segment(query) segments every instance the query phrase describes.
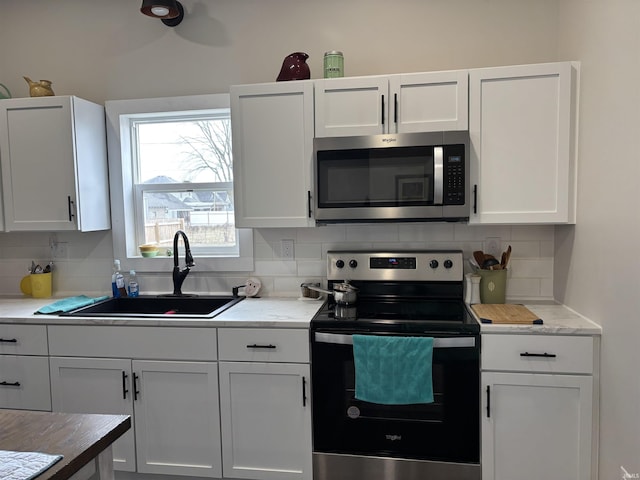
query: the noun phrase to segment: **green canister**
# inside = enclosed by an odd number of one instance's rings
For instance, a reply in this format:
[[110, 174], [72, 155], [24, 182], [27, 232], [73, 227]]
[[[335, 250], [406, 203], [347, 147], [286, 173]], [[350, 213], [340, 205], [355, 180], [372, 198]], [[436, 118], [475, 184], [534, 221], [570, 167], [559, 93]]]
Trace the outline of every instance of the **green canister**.
[[343, 53], [339, 51], [329, 51], [324, 54], [324, 78], [336, 78], [344, 76], [344, 60]]

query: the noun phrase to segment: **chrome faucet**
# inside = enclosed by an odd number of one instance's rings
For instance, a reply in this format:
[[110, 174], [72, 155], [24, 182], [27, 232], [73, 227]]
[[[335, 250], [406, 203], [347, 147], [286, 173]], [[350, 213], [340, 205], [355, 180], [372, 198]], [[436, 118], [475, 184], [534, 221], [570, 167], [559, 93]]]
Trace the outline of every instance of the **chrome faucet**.
[[[174, 266], [172, 275], [174, 287], [173, 296], [183, 296], [181, 289], [183, 283], [186, 277], [189, 273], [191, 267], [195, 266], [195, 264], [191, 252], [187, 235], [182, 230], [178, 230], [174, 235], [173, 246]], [[178, 253], [178, 242], [179, 236], [182, 236], [185, 248], [185, 268], [180, 271]]]

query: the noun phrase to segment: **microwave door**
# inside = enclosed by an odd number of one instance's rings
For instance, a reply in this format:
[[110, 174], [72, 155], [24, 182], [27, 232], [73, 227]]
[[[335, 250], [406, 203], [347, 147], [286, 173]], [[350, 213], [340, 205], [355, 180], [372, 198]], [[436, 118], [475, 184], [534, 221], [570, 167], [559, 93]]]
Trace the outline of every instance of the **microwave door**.
[[439, 171], [434, 174], [434, 147], [401, 147], [375, 150], [364, 149], [341, 151], [318, 151], [316, 168], [318, 204], [319, 209], [328, 208], [369, 208], [388, 207], [427, 206], [435, 204], [435, 195], [442, 199], [442, 147], [439, 148]]

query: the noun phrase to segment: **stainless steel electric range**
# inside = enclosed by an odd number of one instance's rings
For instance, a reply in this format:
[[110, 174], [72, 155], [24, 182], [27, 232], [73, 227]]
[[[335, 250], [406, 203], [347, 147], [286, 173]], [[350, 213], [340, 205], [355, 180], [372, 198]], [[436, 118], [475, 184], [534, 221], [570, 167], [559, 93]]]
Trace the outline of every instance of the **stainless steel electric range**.
[[[463, 253], [456, 250], [423, 251], [328, 251], [328, 290], [347, 281], [358, 290], [355, 304], [338, 304], [331, 295], [311, 322], [313, 433], [314, 446], [314, 480], [419, 480], [477, 480], [481, 479], [480, 462], [479, 384], [480, 328], [463, 303]], [[356, 398], [353, 338], [355, 334], [406, 336], [424, 336], [433, 338], [432, 368], [433, 402], [399, 405], [366, 402]]]

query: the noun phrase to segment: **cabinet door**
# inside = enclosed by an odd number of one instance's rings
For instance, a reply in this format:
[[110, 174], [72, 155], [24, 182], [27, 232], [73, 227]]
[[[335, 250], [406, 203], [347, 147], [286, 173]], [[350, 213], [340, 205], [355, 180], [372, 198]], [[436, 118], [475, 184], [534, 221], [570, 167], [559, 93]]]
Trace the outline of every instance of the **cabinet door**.
[[[54, 412], [76, 413], [121, 414], [133, 415], [131, 364], [130, 360], [122, 359], [106, 359], [86, 358], [50, 357], [52, 408]], [[134, 435], [135, 427], [132, 420], [132, 428], [113, 443], [114, 469], [135, 472], [135, 454]]]
[[321, 79], [315, 81], [315, 137], [329, 137], [367, 135], [389, 133], [389, 109], [391, 105], [389, 95], [389, 84], [387, 76], [372, 76], [368, 77], [337, 78], [333, 79]]
[[311, 188], [313, 144], [313, 85], [310, 80], [269, 84], [237, 86], [231, 87], [231, 119], [232, 123], [235, 214], [236, 227], [301, 227], [314, 225], [311, 213]]
[[0, 408], [51, 411], [51, 399], [49, 381], [49, 366], [48, 357], [0, 355]]
[[570, 61], [562, 63], [490, 68], [470, 71], [469, 102], [469, 125], [471, 144], [471, 180], [476, 189], [476, 203], [471, 211], [470, 223], [575, 223], [575, 177], [574, 124], [576, 70]]
[[135, 423], [138, 472], [218, 478], [222, 477], [217, 366], [215, 362], [174, 362], [133, 360], [133, 371], [136, 376], [137, 393], [135, 402]]
[[244, 479], [275, 480], [308, 480], [312, 478], [311, 412], [309, 397], [309, 365], [302, 364], [220, 362], [220, 387], [224, 469], [224, 477]]
[[76, 200], [74, 161], [75, 155], [71, 97], [50, 97], [35, 103], [25, 99], [0, 103], [0, 130], [2, 136], [0, 140], [6, 230], [72, 230], [77, 227], [70, 213]]
[[468, 130], [468, 70], [455, 71], [433, 72], [393, 75], [389, 77], [390, 93], [390, 105], [389, 132], [396, 133]]
[[483, 480], [510, 480], [516, 478], [523, 480], [555, 479], [586, 480], [591, 478], [592, 397], [593, 381], [592, 376], [535, 374], [523, 374], [491, 372], [482, 374], [482, 460]]

